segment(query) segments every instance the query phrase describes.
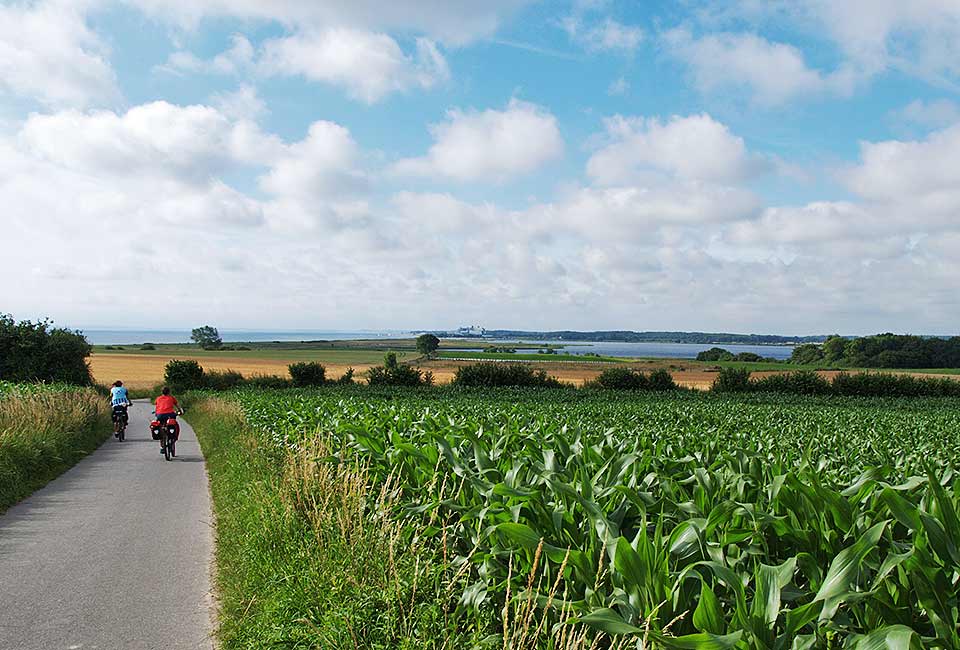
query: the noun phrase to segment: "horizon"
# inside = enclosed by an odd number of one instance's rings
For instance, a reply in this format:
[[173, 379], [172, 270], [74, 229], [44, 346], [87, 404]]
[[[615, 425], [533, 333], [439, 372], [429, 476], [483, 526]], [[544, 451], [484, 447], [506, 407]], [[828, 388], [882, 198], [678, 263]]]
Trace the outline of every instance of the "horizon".
[[21, 319], [48, 316], [58, 325], [115, 323], [86, 329], [179, 329], [178, 323], [225, 323], [247, 331], [381, 331], [426, 322], [502, 320], [505, 330], [784, 332], [909, 333], [949, 337], [960, 316], [960, 27], [960, 4], [850, 1], [633, 3], [622, 0], [394, 2], [158, 2], [154, 0], [0, 1], [0, 79], [0, 195], [4, 240], [0, 309]]
[[[758, 331], [750, 332], [720, 331], [693, 329], [634, 329], [622, 328], [600, 329], [577, 329], [559, 328], [537, 329], [506, 327], [482, 327], [486, 331], [512, 331], [528, 333], [565, 332], [588, 333], [630, 332], [635, 333], [657, 333], [711, 334], [745, 336], [776, 336], [786, 338], [824, 337], [836, 334], [844, 338], [864, 337], [890, 333], [898, 335], [907, 335], [938, 338], [960, 336], [951, 332], [935, 333], [902, 332], [887, 330], [880, 330], [860, 333], [816, 332], [797, 333], [767, 332]], [[223, 327], [215, 326], [220, 333], [245, 333], [312, 334], [321, 333], [342, 334], [365, 333], [377, 334], [392, 333], [442, 332], [453, 333], [464, 326], [444, 328], [368, 328], [362, 327], [347, 329], [321, 328], [295, 328]], [[140, 332], [179, 333], [190, 332], [196, 325], [192, 326], [155, 328], [130, 326], [116, 327], [98, 326], [74, 327], [52, 322], [53, 326], [83, 332]]]

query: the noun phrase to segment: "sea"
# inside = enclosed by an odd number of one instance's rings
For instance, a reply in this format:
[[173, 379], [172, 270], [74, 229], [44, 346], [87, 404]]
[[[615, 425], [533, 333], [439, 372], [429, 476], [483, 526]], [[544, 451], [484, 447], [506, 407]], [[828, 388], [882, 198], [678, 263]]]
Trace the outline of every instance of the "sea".
[[[537, 341], [524, 339], [524, 343], [565, 344], [564, 353], [581, 355], [588, 354], [633, 358], [647, 357], [666, 358], [695, 358], [699, 352], [715, 347], [721, 347], [733, 353], [750, 352], [782, 360], [791, 357], [793, 345], [745, 345], [660, 343], [650, 342], [619, 342]], [[294, 330], [279, 331], [219, 330], [224, 342], [304, 341], [313, 340], [397, 339], [414, 337], [416, 332], [400, 330]], [[129, 345], [147, 342], [154, 343], [190, 343], [190, 332], [186, 330], [164, 330], [91, 329], [82, 331], [89, 342], [98, 345]], [[476, 349], [481, 345], [510, 342], [487, 339], [463, 339], [464, 351]]]
[[[409, 338], [415, 335], [411, 331], [356, 330], [352, 331], [334, 330], [296, 330], [274, 331], [234, 330], [219, 329], [219, 334], [225, 343], [238, 342], [304, 341], [319, 340], [394, 339]], [[86, 329], [81, 332], [92, 345], [128, 345], [144, 343], [190, 343], [191, 331], [185, 330]]]

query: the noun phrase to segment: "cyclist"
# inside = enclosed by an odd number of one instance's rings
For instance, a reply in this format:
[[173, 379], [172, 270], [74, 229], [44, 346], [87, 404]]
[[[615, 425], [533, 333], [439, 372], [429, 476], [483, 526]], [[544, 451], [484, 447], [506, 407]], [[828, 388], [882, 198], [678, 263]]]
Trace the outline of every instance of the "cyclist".
[[114, 424], [114, 434], [118, 435], [121, 421], [128, 422], [128, 408], [131, 404], [129, 398], [127, 389], [123, 386], [122, 381], [117, 380], [111, 389], [111, 401], [113, 409], [113, 413], [112, 417]]
[[[162, 390], [162, 394], [155, 399], [155, 411], [157, 419], [162, 426], [166, 425], [167, 421], [176, 415], [183, 413], [176, 398], [172, 396], [169, 387], [164, 386]], [[161, 443], [161, 454], [164, 450]], [[177, 435], [179, 432], [179, 427], [177, 427]]]

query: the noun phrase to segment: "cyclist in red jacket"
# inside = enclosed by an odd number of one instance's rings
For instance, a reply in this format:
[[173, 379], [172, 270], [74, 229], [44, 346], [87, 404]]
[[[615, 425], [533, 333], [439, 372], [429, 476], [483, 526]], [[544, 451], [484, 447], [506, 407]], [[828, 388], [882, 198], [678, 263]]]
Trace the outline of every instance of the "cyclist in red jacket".
[[[155, 411], [157, 419], [162, 426], [166, 425], [167, 421], [179, 414], [183, 413], [176, 398], [171, 395], [169, 387], [163, 387], [161, 395], [156, 398], [155, 403]], [[179, 434], [179, 426], [177, 426], [177, 434]]]

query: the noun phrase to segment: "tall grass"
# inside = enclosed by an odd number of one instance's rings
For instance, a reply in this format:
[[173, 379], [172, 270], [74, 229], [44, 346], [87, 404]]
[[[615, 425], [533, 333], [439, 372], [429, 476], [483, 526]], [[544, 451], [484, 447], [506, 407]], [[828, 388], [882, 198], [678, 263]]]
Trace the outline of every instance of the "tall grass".
[[109, 401], [93, 389], [58, 385], [24, 385], [2, 384], [0, 388], [0, 513], [57, 476], [98, 446], [111, 433]]
[[[491, 618], [475, 616], [462, 597], [478, 579], [474, 562], [457, 561], [444, 532], [448, 524], [434, 511], [419, 518], [400, 515], [401, 482], [396, 476], [379, 483], [361, 461], [333, 462], [342, 451], [321, 429], [294, 447], [281, 448], [248, 427], [237, 404], [206, 396], [190, 404], [191, 420], [206, 455], [216, 518], [217, 585], [220, 601], [219, 646], [225, 650], [271, 647], [326, 648], [551, 648], [570, 650], [603, 647], [602, 636], [583, 626], [554, 626], [565, 617], [562, 580], [552, 578], [548, 590], [557, 605], [544, 607], [519, 594], [501, 604], [502, 627], [490, 627]], [[529, 585], [542, 585], [545, 574], [535, 565], [528, 575]], [[437, 485], [440, 495], [453, 493], [453, 485]]]

